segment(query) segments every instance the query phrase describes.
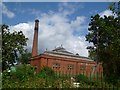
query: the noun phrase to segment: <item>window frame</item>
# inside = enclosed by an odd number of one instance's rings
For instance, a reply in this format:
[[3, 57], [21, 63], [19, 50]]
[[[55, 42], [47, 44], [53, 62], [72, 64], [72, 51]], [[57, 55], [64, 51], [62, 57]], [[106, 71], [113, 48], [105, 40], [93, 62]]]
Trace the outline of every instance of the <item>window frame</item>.
[[74, 64], [68, 64], [67, 69], [70, 70], [74, 70]]
[[52, 69], [60, 69], [60, 63], [53, 63], [52, 65]]

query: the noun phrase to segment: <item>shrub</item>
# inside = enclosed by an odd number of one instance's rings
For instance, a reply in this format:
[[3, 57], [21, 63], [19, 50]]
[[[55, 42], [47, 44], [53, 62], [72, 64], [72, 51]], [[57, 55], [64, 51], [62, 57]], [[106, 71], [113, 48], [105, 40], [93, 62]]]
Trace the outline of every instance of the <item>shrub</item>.
[[73, 88], [73, 84], [68, 80], [64, 80], [62, 83], [63, 88]]
[[10, 88], [19, 87], [19, 85], [23, 84], [21, 83], [28, 80], [29, 78], [34, 76], [34, 68], [30, 65], [20, 65], [16, 67], [16, 71], [15, 72], [11, 72], [3, 71], [2, 78], [2, 82], [3, 88]]
[[40, 76], [43, 78], [51, 78], [55, 77], [55, 73], [54, 70], [50, 69], [52, 68], [47, 67], [43, 67], [40, 73]]
[[62, 82], [59, 78], [58, 80], [55, 80], [54, 85], [55, 88], [61, 88], [62, 86]]
[[80, 75], [76, 75], [76, 81], [79, 82], [89, 82], [89, 81], [88, 77], [81, 74]]
[[33, 77], [34, 75], [34, 68], [30, 65], [25, 64], [21, 65], [17, 67], [16, 68], [16, 72], [12, 72], [14, 77], [18, 78], [20, 81], [23, 81], [29, 78], [29, 77]]
[[114, 84], [114, 85], [117, 84], [120, 79], [119, 76], [115, 75], [110, 75], [112, 76], [104, 76], [104, 80], [109, 83]]

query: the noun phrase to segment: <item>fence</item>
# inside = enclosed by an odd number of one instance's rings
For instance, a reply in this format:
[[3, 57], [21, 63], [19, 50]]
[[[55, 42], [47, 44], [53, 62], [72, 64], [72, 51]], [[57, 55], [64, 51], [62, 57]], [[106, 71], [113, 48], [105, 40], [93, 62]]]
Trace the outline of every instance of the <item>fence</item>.
[[106, 90], [106, 88], [118, 90], [120, 90], [120, 81], [119, 81], [116, 83], [109, 83], [105, 81], [103, 76], [102, 73], [97, 73], [97, 72], [93, 74], [88, 72], [84, 72], [78, 73], [75, 74], [74, 72], [64, 71], [65, 72], [58, 71], [54, 72], [53, 70], [49, 68], [45, 68], [41, 70], [41, 72], [34, 73], [34, 71], [32, 71], [32, 72], [27, 69], [23, 68], [22, 70], [20, 69], [19, 71], [13, 72], [5, 72], [1, 75], [3, 76], [2, 81], [3, 81], [2, 84], [3, 88], [105, 88], [105, 90]]
[[[62, 88], [66, 87], [73, 88], [105, 88], [114, 89], [118, 89], [116, 90], [120, 89], [120, 82], [119, 82], [115, 84], [111, 83], [113, 82], [109, 83], [105, 81], [102, 73], [97, 73], [97, 72], [92, 75], [92, 73], [84, 72], [76, 74], [68, 72], [69, 71], [63, 72], [57, 71], [56, 70], [55, 75], [52, 81], [55, 81], [51, 84], [57, 84], [57, 86], [56, 85], [52, 85], [49, 87], [56, 87]], [[49, 79], [47, 78], [45, 78], [47, 83], [48, 81], [49, 83]]]

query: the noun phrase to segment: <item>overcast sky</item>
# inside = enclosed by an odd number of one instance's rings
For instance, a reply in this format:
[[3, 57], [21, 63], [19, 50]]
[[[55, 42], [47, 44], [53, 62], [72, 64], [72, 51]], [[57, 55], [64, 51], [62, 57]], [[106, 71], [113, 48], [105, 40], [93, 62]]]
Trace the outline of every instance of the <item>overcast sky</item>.
[[56, 2], [34, 2], [36, 3], [30, 2], [32, 3], [28, 2], [5, 2], [1, 4], [0, 4], [2, 7], [2, 20], [3, 24], [6, 24], [10, 26], [11, 32], [14, 31], [19, 31], [21, 30], [29, 40], [28, 40], [27, 44], [28, 44], [26, 48], [31, 52], [32, 48], [33, 39], [34, 29], [34, 21], [35, 19], [39, 19], [40, 23], [39, 28], [39, 45], [38, 43], [39, 54], [46, 50], [53, 50], [54, 48], [62, 45], [67, 50], [74, 53], [74, 54], [79, 53], [80, 56], [88, 56], [88, 50], [85, 48], [90, 45], [89, 43], [85, 41], [85, 36], [88, 32], [88, 25], [90, 21], [90, 17], [98, 13], [99, 14], [100, 14], [102, 18], [105, 15], [110, 15], [113, 13], [112, 12], [108, 10], [108, 4], [109, 6], [110, 2], [74, 2], [70, 3]]

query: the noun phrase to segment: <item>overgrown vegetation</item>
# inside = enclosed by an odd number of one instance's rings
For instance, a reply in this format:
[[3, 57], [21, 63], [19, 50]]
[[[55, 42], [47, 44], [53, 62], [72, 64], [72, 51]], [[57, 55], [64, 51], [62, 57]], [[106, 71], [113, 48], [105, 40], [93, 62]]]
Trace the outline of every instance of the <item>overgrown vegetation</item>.
[[[47, 67], [43, 67], [41, 71], [42, 72], [36, 73], [35, 72], [34, 67], [30, 66], [32, 65], [21, 64], [23, 65], [16, 66], [16, 71], [12, 72], [10, 72], [4, 71], [2, 75], [3, 77], [2, 82], [3, 88], [75, 88], [74, 83], [74, 82], [78, 82], [80, 83], [79, 88], [90, 88], [95, 87], [102, 88], [107, 87], [107, 88], [109, 87], [113, 87], [113, 85], [111, 84], [105, 83], [103, 80], [102, 82], [100, 81], [90, 80], [90, 78], [86, 76], [79, 74], [81, 75], [78, 75], [74, 76], [76, 75], [73, 76], [77, 79], [75, 81], [71, 81], [71, 77], [74, 77], [69, 75], [68, 76], [66, 75], [61, 75], [54, 72], [51, 68]], [[118, 87], [119, 86], [119, 82], [118, 84], [114, 86], [114, 87]]]
[[4, 71], [2, 75], [3, 76], [2, 83], [3, 81], [2, 85], [3, 83], [3, 88], [43, 88], [47, 87], [45, 88], [54, 87], [61, 87], [62, 82], [63, 82], [63, 86], [66, 87], [70, 87], [71, 83], [70, 85], [70, 81], [66, 80], [62, 81], [63, 80], [59, 78], [58, 80], [57, 75], [56, 77], [55, 73], [52, 69], [47, 67], [43, 67], [43, 70], [42, 68], [41, 72], [35, 74], [34, 68], [30, 65], [23, 64], [25, 65], [20, 65], [16, 67], [16, 71], [14, 72], [10, 72]]

